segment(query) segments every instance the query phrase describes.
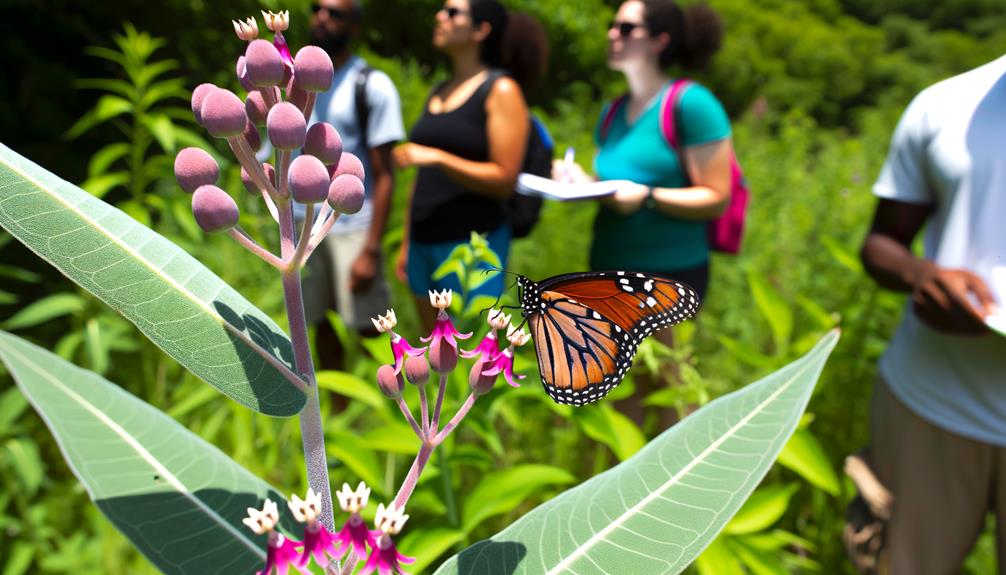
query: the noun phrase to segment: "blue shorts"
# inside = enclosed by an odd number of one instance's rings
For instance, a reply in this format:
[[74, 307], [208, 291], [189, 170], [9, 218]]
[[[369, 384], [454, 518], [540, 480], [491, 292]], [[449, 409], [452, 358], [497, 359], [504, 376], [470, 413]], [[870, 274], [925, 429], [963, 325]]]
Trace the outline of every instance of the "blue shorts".
[[[407, 267], [408, 280], [411, 291], [418, 296], [425, 298], [430, 290], [450, 289], [456, 294], [461, 294], [462, 290], [458, 276], [452, 273], [439, 280], [432, 280], [431, 275], [447, 258], [456, 246], [467, 243], [467, 240], [428, 243], [410, 240]], [[488, 234], [487, 239], [490, 247], [499, 257], [505, 269], [511, 238], [510, 226], [504, 225]], [[469, 298], [479, 295], [497, 297], [504, 291], [504, 281], [503, 274], [498, 274], [469, 294]], [[488, 264], [480, 263], [478, 269], [488, 269]]]

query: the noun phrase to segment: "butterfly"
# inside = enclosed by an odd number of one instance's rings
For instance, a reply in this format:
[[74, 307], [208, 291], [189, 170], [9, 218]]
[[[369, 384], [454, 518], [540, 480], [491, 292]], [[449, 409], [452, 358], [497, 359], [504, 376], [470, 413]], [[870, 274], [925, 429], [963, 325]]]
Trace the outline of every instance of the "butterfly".
[[634, 354], [643, 339], [658, 329], [678, 324], [694, 316], [699, 306], [699, 296], [689, 285], [662, 276], [626, 271], [573, 273], [551, 277], [539, 282], [518, 275], [518, 296], [535, 345], [543, 386], [552, 399], [560, 404], [585, 405], [600, 400], [621, 381], [631, 365]]

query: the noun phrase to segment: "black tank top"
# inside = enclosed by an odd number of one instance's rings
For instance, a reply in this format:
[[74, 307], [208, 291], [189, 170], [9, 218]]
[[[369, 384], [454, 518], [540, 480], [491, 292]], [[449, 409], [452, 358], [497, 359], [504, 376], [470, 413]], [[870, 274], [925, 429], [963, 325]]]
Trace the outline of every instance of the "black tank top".
[[[482, 233], [493, 231], [505, 222], [503, 202], [471, 191], [435, 167], [420, 167], [418, 171], [412, 203], [410, 237], [421, 242], [468, 240], [471, 231]], [[465, 103], [453, 110], [436, 114], [430, 113], [428, 99], [421, 116], [412, 129], [409, 139], [414, 143], [437, 148], [471, 161], [484, 162], [489, 161], [489, 147], [486, 129], [487, 115], [485, 105], [492, 84], [500, 75], [490, 71], [486, 80]]]

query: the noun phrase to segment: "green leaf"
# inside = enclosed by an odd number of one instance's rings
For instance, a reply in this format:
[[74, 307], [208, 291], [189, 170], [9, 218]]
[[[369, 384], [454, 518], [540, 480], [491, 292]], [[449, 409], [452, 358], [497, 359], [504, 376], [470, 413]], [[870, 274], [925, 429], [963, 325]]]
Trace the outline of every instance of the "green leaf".
[[349, 433], [336, 432], [329, 435], [330, 439], [326, 441], [326, 448], [329, 456], [339, 459], [354, 475], [378, 492], [384, 484], [383, 477], [384, 469], [376, 453], [363, 448], [358, 439]]
[[81, 184], [81, 188], [97, 198], [102, 198], [109, 192], [119, 186], [123, 186], [130, 181], [130, 177], [128, 173], [120, 171], [97, 175], [90, 177]]
[[756, 490], [745, 503], [723, 530], [724, 534], [737, 535], [742, 535], [754, 533], [765, 530], [781, 518], [788, 508], [790, 499], [800, 487], [797, 483], [783, 485], [772, 485]]
[[698, 558], [696, 562], [696, 566], [700, 575], [744, 575], [744, 570], [742, 565], [738, 559], [722, 539], [716, 539], [708, 546]]
[[88, 166], [88, 176], [91, 178], [105, 174], [111, 165], [118, 160], [128, 155], [131, 149], [128, 143], [121, 142], [107, 145], [92, 156]]
[[7, 435], [11, 429], [15, 421], [24, 413], [27, 408], [28, 403], [24, 396], [16, 387], [13, 387], [0, 394], [0, 437]]
[[773, 337], [776, 353], [781, 355], [785, 353], [788, 346], [792, 331], [793, 323], [792, 311], [779, 292], [775, 289], [760, 275], [754, 272], [748, 272], [748, 282], [752, 297], [761, 314], [769, 324]]
[[120, 115], [131, 112], [133, 103], [120, 97], [111, 95], [104, 95], [98, 101], [95, 106], [77, 121], [68, 131], [65, 136], [68, 139], [75, 139], [97, 125]]
[[780, 558], [781, 554], [768, 553], [755, 547], [751, 547], [745, 544], [745, 538], [731, 538], [728, 544], [733, 552], [750, 571], [754, 575], [789, 575], [790, 571], [786, 567], [785, 563]]
[[0, 144], [0, 225], [64, 274], [120, 312], [157, 345], [192, 372], [243, 405], [273, 416], [291, 416], [303, 408], [306, 398], [292, 381], [301, 381], [292, 368], [293, 356], [289, 339], [272, 320], [186, 252], [118, 210], [48, 172]]
[[865, 272], [859, 258], [852, 254], [834, 238], [829, 236], [823, 236], [821, 239], [822, 243], [826, 249], [838, 263], [854, 274], [860, 275]]
[[542, 504], [492, 538], [475, 545], [446, 561], [437, 574], [484, 574], [635, 573], [656, 574], [681, 572], [710, 544], [759, 483], [796, 426], [830, 352], [838, 340], [838, 331], [831, 331], [812, 352], [764, 378], [712, 402], [661, 434], [632, 458]]
[[513, 510], [532, 494], [548, 486], [574, 483], [575, 479], [569, 472], [553, 466], [534, 464], [528, 464], [503, 469], [484, 476], [472, 491], [465, 495], [462, 517], [462, 530], [468, 533], [487, 518]]
[[14, 438], [7, 441], [0, 451], [0, 459], [6, 459], [17, 472], [25, 491], [24, 496], [29, 499], [33, 497], [41, 485], [44, 473], [44, 466], [39, 454], [37, 446], [28, 440]]
[[107, 339], [98, 321], [93, 318], [87, 321], [84, 332], [84, 347], [90, 362], [90, 366], [92, 370], [99, 374], [104, 374], [107, 370], [109, 363], [109, 348]]
[[772, 369], [777, 363], [776, 359], [758, 352], [745, 344], [739, 341], [724, 335], [718, 335], [717, 339], [721, 345], [733, 356], [739, 360], [751, 366], [761, 369]]
[[27, 573], [32, 563], [35, 551], [33, 545], [25, 541], [15, 541], [12, 546], [9, 556], [5, 557], [4, 568], [1, 575], [22, 575]]
[[646, 439], [643, 433], [633, 421], [607, 404], [601, 404], [591, 409], [573, 410], [573, 418], [583, 431], [590, 437], [607, 445], [615, 454], [619, 460], [626, 460], [645, 446]]
[[33, 327], [66, 315], [77, 313], [83, 310], [85, 303], [80, 296], [70, 293], [57, 293], [36, 301], [22, 309], [3, 324], [4, 329], [11, 330], [23, 329]]
[[10, 334], [0, 331], [0, 358], [9, 368], [16, 383], [51, 430], [69, 466], [101, 510], [161, 572], [172, 574], [222, 573], [250, 573], [261, 566], [265, 557], [265, 537], [256, 537], [240, 523], [249, 506], [260, 506], [264, 497], [282, 502], [283, 496], [218, 450], [160, 411], [99, 376], [68, 363], [46, 351]]
[[[40, 283], [43, 278], [40, 274], [18, 267], [4, 264], [0, 264], [0, 277], [7, 278], [28, 283]], [[4, 245], [11, 238], [11, 235], [2, 235]]]
[[320, 390], [324, 390], [335, 393], [351, 399], [357, 400], [377, 409], [386, 410], [389, 399], [385, 397], [377, 386], [376, 377], [374, 381], [368, 382], [352, 374], [336, 371], [320, 371], [315, 375]]
[[409, 426], [396, 420], [382, 423], [381, 425], [360, 435], [359, 440], [361, 446], [365, 449], [380, 451], [384, 452], [405, 454], [414, 456], [420, 449], [422, 443]]
[[176, 144], [173, 124], [169, 118], [161, 114], [150, 114], [142, 118], [143, 125], [148, 129], [157, 141], [161, 148], [167, 153], [174, 153]]
[[459, 278], [463, 278], [465, 270], [464, 266], [460, 260], [456, 259], [448, 258], [436, 268], [431, 277], [434, 280], [440, 280], [452, 274], [456, 275]]
[[415, 558], [415, 562], [406, 566], [410, 573], [421, 573], [445, 552], [464, 539], [464, 533], [460, 531], [443, 527], [434, 527], [411, 531], [401, 539], [397, 546], [400, 552], [407, 556]]
[[808, 430], [797, 430], [783, 449], [779, 456], [779, 463], [795, 472], [815, 486], [836, 497], [840, 495], [840, 483], [837, 475], [824, 449], [814, 435]]

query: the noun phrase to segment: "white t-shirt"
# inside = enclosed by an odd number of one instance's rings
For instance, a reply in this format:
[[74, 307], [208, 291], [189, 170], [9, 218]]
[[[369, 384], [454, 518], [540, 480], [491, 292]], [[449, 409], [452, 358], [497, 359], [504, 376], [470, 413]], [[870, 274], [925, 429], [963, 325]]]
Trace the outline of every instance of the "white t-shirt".
[[[905, 111], [894, 134], [888, 157], [873, 190], [881, 198], [917, 204], [934, 204], [936, 209], [928, 221], [924, 239], [925, 257], [943, 267], [968, 269], [986, 281], [1001, 309], [1006, 309], [1006, 55], [983, 66], [931, 86], [919, 94]], [[909, 303], [904, 317], [880, 363], [880, 371], [893, 392], [905, 405], [927, 420], [954, 433], [990, 444], [1006, 447], [1006, 337], [993, 333], [980, 337], [952, 336], [929, 328], [918, 319]]]
[[[365, 184], [366, 195], [363, 206], [357, 214], [341, 214], [329, 234], [336, 234], [369, 229], [373, 211], [372, 204], [373, 182], [371, 175], [371, 165], [368, 150], [385, 144], [403, 140], [405, 136], [399, 95], [393, 83], [384, 72], [374, 69], [369, 74], [366, 85], [366, 98], [369, 111], [368, 120], [368, 141], [365, 146], [361, 139], [361, 131], [357, 121], [355, 99], [356, 83], [360, 70], [366, 66], [366, 62], [357, 56], [352, 56], [346, 63], [334, 72], [333, 84], [328, 91], [318, 94], [308, 126], [319, 121], [331, 123], [340, 134], [344, 151], [352, 153], [362, 160], [366, 175]], [[304, 216], [304, 207], [295, 203], [295, 214], [300, 221]]]

